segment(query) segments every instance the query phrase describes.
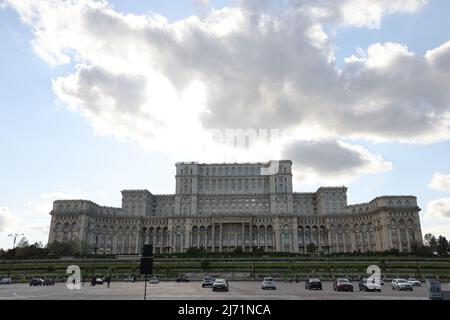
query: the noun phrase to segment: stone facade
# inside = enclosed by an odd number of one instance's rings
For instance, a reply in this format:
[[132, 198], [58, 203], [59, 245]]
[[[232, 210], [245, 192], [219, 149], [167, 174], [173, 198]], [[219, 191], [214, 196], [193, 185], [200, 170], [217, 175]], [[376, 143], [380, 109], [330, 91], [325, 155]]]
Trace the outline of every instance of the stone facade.
[[313, 193], [297, 193], [292, 191], [292, 161], [286, 160], [266, 163], [224, 164], [176, 163], [176, 191], [174, 195], [155, 195], [146, 190], [122, 190], [122, 208], [105, 207], [86, 200], [54, 201], [49, 237], [49, 242], [58, 241], [81, 240], [99, 253], [120, 254], [139, 254], [143, 244], [153, 244], [155, 253], [172, 253], [183, 252], [192, 247], [201, 248], [208, 252], [229, 252], [240, 246], [245, 253], [257, 248], [270, 252], [306, 252], [307, 244], [314, 243], [321, 250], [333, 252], [380, 251], [396, 248], [401, 252], [410, 251], [413, 243], [422, 241], [419, 210], [415, 196], [380, 196], [367, 203], [347, 205], [347, 187], [322, 187]]

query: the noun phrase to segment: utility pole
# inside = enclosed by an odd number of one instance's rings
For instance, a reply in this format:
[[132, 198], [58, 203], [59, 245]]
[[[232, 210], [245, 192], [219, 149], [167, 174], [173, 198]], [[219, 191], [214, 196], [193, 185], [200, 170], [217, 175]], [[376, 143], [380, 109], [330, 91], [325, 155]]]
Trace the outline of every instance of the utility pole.
[[19, 236], [23, 236], [25, 234], [20, 234], [14, 233], [16, 234], [9, 234], [8, 237], [13, 237], [13, 246], [11, 250], [10, 261], [8, 274], [8, 278], [11, 278], [12, 260], [15, 247], [17, 237]]

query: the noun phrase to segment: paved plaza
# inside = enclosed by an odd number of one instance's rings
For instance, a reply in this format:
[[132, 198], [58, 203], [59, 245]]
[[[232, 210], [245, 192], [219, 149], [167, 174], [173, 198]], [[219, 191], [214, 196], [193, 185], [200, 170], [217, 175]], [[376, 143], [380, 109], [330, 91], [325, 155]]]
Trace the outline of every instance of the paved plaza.
[[[277, 282], [277, 290], [269, 291], [261, 290], [261, 282], [235, 281], [230, 282], [230, 292], [212, 292], [211, 288], [202, 288], [200, 281], [194, 281], [187, 283], [178, 283], [174, 282], [161, 282], [160, 284], [147, 286], [147, 300], [154, 300], [378, 300], [428, 300], [427, 286], [417, 287], [411, 292], [392, 291], [390, 284], [383, 285], [382, 292], [359, 292], [357, 282], [354, 283], [355, 292], [335, 292], [332, 288], [332, 282], [323, 282], [324, 291], [309, 291], [304, 289], [304, 282], [294, 283]], [[58, 283], [53, 287], [31, 287], [27, 284], [0, 285], [0, 300], [123, 300], [142, 300], [144, 293], [144, 282], [133, 283], [115, 282], [111, 284], [111, 288], [107, 288], [106, 285], [91, 287], [87, 284], [80, 290], [69, 290], [64, 283]], [[450, 284], [443, 284], [443, 288], [450, 288]]]

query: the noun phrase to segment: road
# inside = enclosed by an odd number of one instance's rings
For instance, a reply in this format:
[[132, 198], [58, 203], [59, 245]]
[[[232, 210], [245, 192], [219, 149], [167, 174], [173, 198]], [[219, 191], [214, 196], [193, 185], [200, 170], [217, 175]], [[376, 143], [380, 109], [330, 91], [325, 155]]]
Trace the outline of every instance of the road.
[[[230, 292], [214, 292], [209, 288], [202, 288], [200, 282], [195, 281], [187, 283], [161, 282], [159, 285], [147, 285], [147, 300], [154, 300], [418, 300], [428, 300], [427, 286], [417, 287], [411, 292], [405, 292], [393, 291], [388, 283], [382, 287], [382, 292], [359, 292], [357, 283], [354, 283], [355, 292], [333, 292], [332, 282], [323, 282], [324, 291], [309, 291], [304, 289], [304, 283], [287, 283], [281, 282], [277, 283], [277, 290], [262, 291], [259, 282], [230, 281]], [[106, 285], [91, 287], [87, 284], [80, 290], [69, 290], [64, 283], [58, 283], [53, 287], [31, 287], [25, 284], [0, 285], [0, 300], [124, 300], [142, 300], [144, 293], [144, 282], [132, 283], [113, 282], [110, 289]], [[447, 288], [450, 288], [450, 284], [444, 284]]]

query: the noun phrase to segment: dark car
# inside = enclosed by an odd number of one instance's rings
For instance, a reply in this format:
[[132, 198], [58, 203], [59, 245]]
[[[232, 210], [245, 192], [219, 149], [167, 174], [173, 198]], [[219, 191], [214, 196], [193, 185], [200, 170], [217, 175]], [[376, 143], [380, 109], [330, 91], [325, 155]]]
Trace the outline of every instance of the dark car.
[[53, 286], [55, 285], [55, 281], [53, 279], [49, 278], [48, 278], [44, 280], [43, 285], [44, 286]]
[[212, 286], [212, 290], [213, 292], [218, 291], [229, 291], [229, 285], [227, 280], [223, 279], [216, 279]]
[[307, 280], [305, 284], [305, 289], [308, 290], [316, 289], [318, 290], [322, 290], [322, 284], [320, 280], [321, 279], [315, 278], [311, 278]]
[[339, 278], [335, 280], [333, 286], [334, 291], [348, 291], [353, 292], [353, 285], [351, 281], [345, 278]]
[[190, 281], [186, 278], [184, 277], [180, 277], [175, 280], [175, 281], [179, 283], [182, 282], [188, 282]]
[[44, 284], [44, 280], [39, 278], [32, 278], [29, 284], [31, 286], [42, 286]]

